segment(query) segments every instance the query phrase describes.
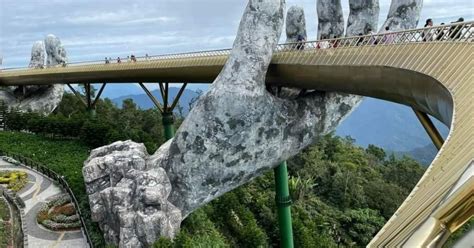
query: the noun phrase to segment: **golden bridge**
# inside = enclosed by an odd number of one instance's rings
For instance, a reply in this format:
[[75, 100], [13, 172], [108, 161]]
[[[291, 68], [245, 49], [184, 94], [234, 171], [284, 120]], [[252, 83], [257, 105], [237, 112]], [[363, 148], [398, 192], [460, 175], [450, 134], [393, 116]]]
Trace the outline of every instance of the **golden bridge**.
[[[400, 207], [370, 243], [368, 247], [394, 247], [398, 246], [413, 247], [438, 246], [444, 242], [448, 236], [474, 215], [474, 115], [473, 111], [474, 89], [473, 73], [474, 63], [474, 21], [435, 27], [372, 35], [280, 45], [275, 50], [266, 80], [269, 85], [350, 93], [383, 99], [412, 107], [439, 151], [421, 179]], [[75, 84], [108, 83], [138, 82], [149, 93], [144, 84], [150, 82], [211, 83], [219, 73], [228, 57], [230, 50], [209, 51], [155, 56], [137, 58], [137, 62], [107, 63], [101, 61], [74, 63], [41, 69], [26, 68], [6, 69], [0, 72], [0, 86], [66, 84]], [[449, 135], [444, 142], [429, 118], [428, 114], [450, 127]]]

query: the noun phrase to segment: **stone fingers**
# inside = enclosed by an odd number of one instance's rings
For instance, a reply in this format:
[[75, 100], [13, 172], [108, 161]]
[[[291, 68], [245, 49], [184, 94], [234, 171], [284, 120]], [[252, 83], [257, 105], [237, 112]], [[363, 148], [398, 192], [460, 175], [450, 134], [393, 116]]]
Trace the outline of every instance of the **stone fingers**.
[[318, 0], [317, 3], [318, 25], [318, 39], [321, 39], [323, 37], [327, 39], [337, 37], [342, 37], [344, 32], [344, 20], [341, 2], [340, 0]]
[[346, 32], [346, 36], [357, 36], [360, 34], [369, 34], [369, 30], [375, 31], [378, 27], [379, 7], [379, 0], [349, 0], [349, 6], [350, 10]]
[[382, 26], [380, 31], [384, 31], [385, 27], [389, 27], [390, 31], [394, 31], [408, 29], [412, 29], [417, 26], [420, 14], [422, 8], [423, 0], [392, 0], [387, 18], [385, 22]]
[[266, 93], [265, 88], [265, 76], [275, 48], [278, 42], [281, 32], [283, 21], [283, 14], [285, 6], [285, 0], [250, 0], [240, 23], [238, 31], [230, 56], [223, 69], [211, 88], [211, 93], [215, 90], [221, 92], [235, 92], [246, 95], [262, 95]]

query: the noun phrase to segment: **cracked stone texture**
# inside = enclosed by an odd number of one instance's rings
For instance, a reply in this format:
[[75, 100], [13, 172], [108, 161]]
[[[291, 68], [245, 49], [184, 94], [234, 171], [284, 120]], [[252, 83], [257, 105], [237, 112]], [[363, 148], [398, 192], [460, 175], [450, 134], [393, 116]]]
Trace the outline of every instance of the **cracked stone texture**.
[[331, 38], [338, 37], [342, 37], [344, 34], [344, 20], [341, 2], [340, 0], [318, 0], [317, 3], [318, 27], [318, 39], [321, 39], [321, 37]]
[[84, 167], [83, 172], [91, 206], [91, 217], [93, 221], [99, 222], [100, 227], [104, 232], [105, 238], [108, 242], [117, 244], [121, 247], [143, 247], [151, 244], [161, 236], [174, 237], [179, 229], [182, 218], [181, 211], [171, 203], [167, 199], [171, 191], [171, 184], [163, 168], [157, 167], [154, 164], [150, 165], [150, 158], [144, 145], [128, 141], [119, 141], [107, 146], [101, 147], [93, 150]]
[[[40, 86], [32, 85], [30, 86], [22, 86], [0, 87], [0, 99], [4, 101], [9, 108], [17, 108], [21, 111], [32, 111], [47, 114], [51, 113], [54, 110], [61, 100], [64, 92], [64, 85], [48, 85]], [[47, 57], [47, 66], [55, 66], [64, 62], [67, 61], [65, 50], [58, 38], [53, 35], [48, 35], [44, 42], [40, 41], [35, 42], [32, 48], [31, 57], [29, 67], [33, 69], [40, 70], [44, 67], [45, 53]]]
[[422, 7], [423, 1], [421, 0], [392, 0], [387, 18], [385, 22], [381, 27], [380, 31], [384, 31], [385, 27], [389, 27], [391, 31], [393, 31], [416, 28], [419, 18]]
[[31, 57], [29, 65], [30, 68], [41, 68], [44, 66], [45, 56], [45, 49], [44, 42], [42, 41], [36, 41], [33, 45], [31, 53]]
[[356, 36], [361, 33], [364, 34], [369, 34], [369, 28], [375, 33], [378, 27], [379, 7], [379, 0], [349, 0], [349, 6], [350, 10], [347, 27], [346, 36]]
[[64, 48], [61, 43], [60, 39], [55, 36], [51, 34], [50, 34], [46, 36], [45, 41], [45, 49], [47, 54], [46, 65], [49, 66], [53, 66], [67, 62], [67, 57], [66, 52]]
[[[201, 206], [221, 195], [255, 178], [293, 156], [312, 143], [320, 136], [332, 131], [351, 111], [360, 101], [362, 97], [345, 94], [311, 91], [301, 95], [290, 90], [279, 97], [270, 94], [265, 88], [265, 75], [281, 32], [285, 5], [284, 0], [250, 0], [243, 15], [231, 54], [223, 69], [210, 88], [208, 92], [201, 96], [176, 133], [175, 137], [164, 144], [150, 157], [143, 145], [129, 141], [119, 142], [94, 150], [85, 164], [83, 171], [94, 221], [98, 221], [108, 242], [117, 244], [121, 247], [149, 247], [152, 241], [161, 235], [171, 237], [177, 232], [182, 219]], [[343, 32], [340, 26], [343, 11], [340, 15], [327, 15], [324, 27], [326, 33], [340, 36]], [[340, 9], [338, 2], [331, 6], [325, 1], [329, 9]], [[331, 14], [331, 10], [322, 11], [318, 0], [318, 11]]]
[[298, 36], [300, 35], [305, 38], [305, 41], [307, 39], [306, 26], [305, 18], [304, 9], [298, 6], [293, 6], [288, 9], [286, 19], [286, 34], [287, 38], [286, 42], [288, 43], [293, 42], [297, 42], [298, 40]]

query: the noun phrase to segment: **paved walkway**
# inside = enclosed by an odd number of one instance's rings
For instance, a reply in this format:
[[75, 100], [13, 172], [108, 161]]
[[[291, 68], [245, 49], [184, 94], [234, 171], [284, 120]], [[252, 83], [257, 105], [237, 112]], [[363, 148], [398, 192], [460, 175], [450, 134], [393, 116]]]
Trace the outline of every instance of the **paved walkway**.
[[28, 238], [28, 243], [29, 247], [42, 248], [53, 248], [57, 247], [66, 248], [75, 248], [88, 247], [85, 239], [80, 231], [53, 232], [44, 228], [36, 222], [36, 215], [41, 205], [56, 195], [61, 194], [62, 190], [57, 186], [48, 178], [26, 167], [16, 166], [0, 159], [0, 170], [17, 170], [26, 172], [28, 175], [28, 184], [17, 193], [25, 203], [25, 219]]

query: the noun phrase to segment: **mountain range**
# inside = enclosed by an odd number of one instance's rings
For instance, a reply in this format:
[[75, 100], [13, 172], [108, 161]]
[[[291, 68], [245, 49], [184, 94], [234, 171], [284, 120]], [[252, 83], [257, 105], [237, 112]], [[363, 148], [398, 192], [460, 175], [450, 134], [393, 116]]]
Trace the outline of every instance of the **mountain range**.
[[[382, 100], [366, 97], [362, 102], [339, 126], [335, 133], [340, 136], [350, 136], [356, 140], [356, 144], [366, 148], [370, 143], [383, 148], [389, 153], [393, 153], [398, 156], [409, 155], [424, 164], [429, 164], [436, 154], [437, 150], [433, 145], [427, 134], [416, 117], [411, 108], [406, 106]], [[147, 109], [155, 106], [139, 86], [132, 84], [113, 84], [104, 91], [103, 97], [111, 98], [113, 102], [119, 107], [124, 99], [131, 98], [141, 109]], [[195, 91], [205, 91], [209, 87], [206, 85], [193, 85], [192, 90], [188, 89], [184, 91], [179, 103], [183, 110], [184, 115], [188, 112], [190, 100], [199, 96]], [[443, 137], [446, 137], [449, 131], [445, 125], [433, 118], [432, 119]], [[180, 88], [170, 87], [170, 98], [173, 100]], [[151, 93], [156, 96], [159, 101], [162, 102], [161, 96], [156, 88]]]

